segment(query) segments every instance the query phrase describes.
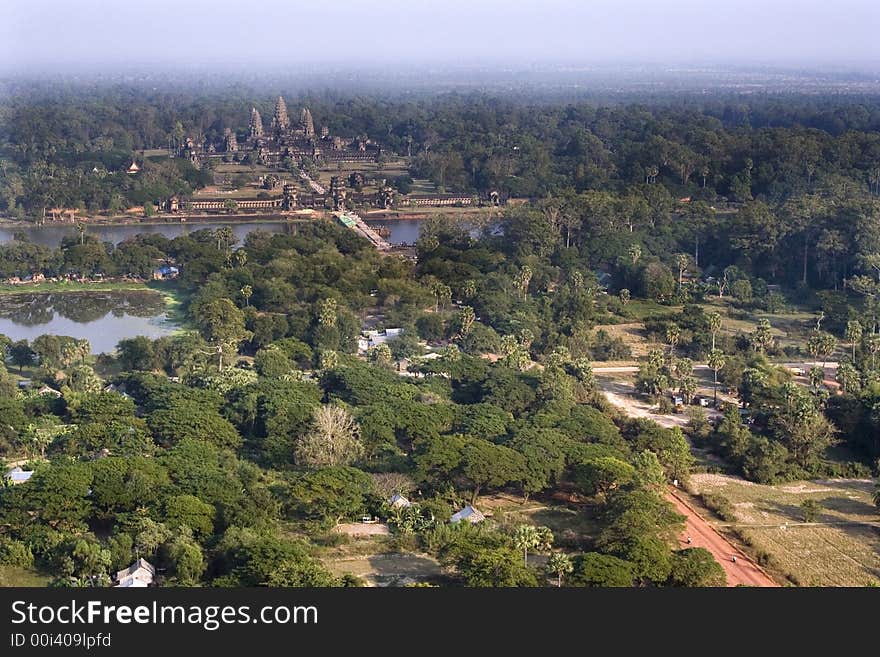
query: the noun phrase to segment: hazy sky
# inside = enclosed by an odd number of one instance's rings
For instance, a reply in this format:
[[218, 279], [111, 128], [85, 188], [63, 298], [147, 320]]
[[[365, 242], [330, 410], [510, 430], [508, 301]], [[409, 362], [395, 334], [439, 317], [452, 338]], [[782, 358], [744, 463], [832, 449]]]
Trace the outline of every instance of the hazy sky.
[[0, 0], [0, 66], [21, 70], [79, 67], [115, 69], [157, 64], [179, 68], [203, 64], [276, 63], [284, 67], [319, 62], [366, 67], [390, 64], [407, 67], [428, 62], [468, 67], [566, 63], [576, 65], [616, 63], [761, 64], [785, 66], [844, 65], [871, 71], [880, 63], [880, 0], [375, 0], [360, 2], [353, 0], [251, 0]]

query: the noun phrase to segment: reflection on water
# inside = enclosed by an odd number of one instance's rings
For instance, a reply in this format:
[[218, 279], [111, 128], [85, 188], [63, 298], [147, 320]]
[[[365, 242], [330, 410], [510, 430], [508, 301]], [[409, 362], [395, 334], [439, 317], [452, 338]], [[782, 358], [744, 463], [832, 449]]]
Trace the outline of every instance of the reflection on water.
[[[170, 239], [204, 229], [215, 230], [222, 226], [231, 228], [240, 245], [249, 232], [258, 230], [276, 233], [287, 233], [294, 225], [281, 222], [241, 222], [239, 223], [179, 223], [157, 224], [136, 224], [113, 226], [104, 226], [90, 225], [86, 227], [86, 234], [95, 237], [100, 241], [116, 244], [140, 234], [160, 234]], [[32, 242], [56, 249], [64, 237], [73, 237], [78, 239], [79, 235], [72, 226], [68, 225], [53, 225], [16, 227], [6, 226], [0, 227], [0, 244], [12, 241], [16, 232], [22, 232]]]
[[[160, 234], [170, 239], [204, 229], [215, 230], [222, 226], [231, 228], [239, 244], [243, 243], [248, 233], [257, 230], [273, 233], [287, 233], [296, 230], [296, 225], [282, 222], [195, 223], [135, 224], [116, 226], [102, 226], [90, 225], [86, 227], [86, 234], [93, 236], [102, 242], [117, 244], [138, 234]], [[65, 237], [78, 238], [79, 234], [69, 225], [45, 225], [41, 227], [27, 226], [0, 226], [0, 245], [14, 240], [15, 233], [20, 231], [32, 242], [56, 249]], [[391, 232], [388, 241], [395, 244], [414, 243], [419, 237], [421, 222], [410, 220], [387, 220], [389, 221], [369, 222], [387, 226]]]
[[43, 293], [0, 296], [0, 332], [15, 340], [26, 339], [30, 341], [43, 334], [65, 335], [90, 340], [93, 353], [112, 352], [120, 340], [140, 335], [155, 338], [172, 333], [176, 327], [168, 321], [164, 299], [159, 293], [149, 291], [108, 292]]

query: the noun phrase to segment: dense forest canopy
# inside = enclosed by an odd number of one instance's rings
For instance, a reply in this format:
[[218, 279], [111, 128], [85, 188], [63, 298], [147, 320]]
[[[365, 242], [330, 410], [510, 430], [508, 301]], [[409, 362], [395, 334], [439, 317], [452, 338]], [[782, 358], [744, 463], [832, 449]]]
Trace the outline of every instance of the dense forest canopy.
[[[687, 97], [661, 96], [654, 101], [599, 100], [540, 103], [525, 98], [460, 91], [411, 98], [389, 95], [348, 96], [329, 91], [288, 96], [291, 106], [309, 106], [316, 120], [342, 136], [370, 135], [396, 154], [414, 154], [413, 171], [451, 188], [483, 191], [496, 187], [513, 196], [539, 197], [568, 190], [623, 190], [646, 180], [663, 184], [676, 197], [696, 194], [740, 200], [755, 197], [775, 203], [820, 184], [849, 182], [867, 190], [880, 157], [877, 133], [880, 117], [874, 97], [773, 95]], [[117, 172], [135, 150], [168, 147], [186, 136], [218, 140], [226, 127], [244, 133], [251, 106], [271, 117], [275, 94], [231, 86], [221, 92], [171, 91], [112, 85], [14, 94], [3, 98], [0, 110], [3, 179], [2, 210], [13, 212], [18, 206], [32, 215], [39, 204], [37, 187], [64, 175], [55, 202], [106, 210], [108, 199], [93, 197], [101, 184], [83, 179], [97, 165]], [[201, 184], [192, 173], [171, 172], [192, 187]], [[113, 179], [117, 192], [127, 193], [124, 179]]]

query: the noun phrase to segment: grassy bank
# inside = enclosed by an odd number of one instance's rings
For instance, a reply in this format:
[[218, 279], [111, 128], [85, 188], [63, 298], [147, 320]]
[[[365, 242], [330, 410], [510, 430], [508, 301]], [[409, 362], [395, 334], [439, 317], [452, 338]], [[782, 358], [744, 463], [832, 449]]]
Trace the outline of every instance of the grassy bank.
[[7, 284], [0, 284], [0, 295], [55, 293], [99, 292], [114, 291], [154, 291], [167, 296], [174, 296], [174, 290], [166, 285], [162, 285], [151, 282], [107, 282], [47, 281], [42, 283], [13, 285]]
[[28, 569], [14, 566], [4, 565], [0, 565], [0, 587], [45, 587], [49, 585], [51, 578], [32, 569]]

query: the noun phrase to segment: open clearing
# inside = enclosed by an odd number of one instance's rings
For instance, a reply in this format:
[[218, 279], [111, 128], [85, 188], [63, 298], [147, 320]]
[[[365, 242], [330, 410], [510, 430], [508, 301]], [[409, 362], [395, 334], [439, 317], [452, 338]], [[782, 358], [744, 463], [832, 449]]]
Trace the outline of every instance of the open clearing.
[[401, 586], [442, 576], [441, 565], [430, 555], [403, 553], [379, 553], [366, 556], [355, 556], [323, 560], [324, 566], [335, 575], [352, 574], [361, 578], [370, 586], [382, 587], [393, 586]]
[[[796, 482], [773, 486], [755, 484], [733, 476], [713, 474], [693, 474], [689, 486], [695, 493], [709, 493], [725, 497], [733, 507], [737, 521], [729, 524], [757, 550], [768, 553], [775, 568], [785, 573], [796, 583], [803, 586], [864, 586], [870, 583], [880, 583], [880, 518], [872, 501], [873, 482], [869, 480], [839, 479]], [[814, 523], [802, 523], [800, 505], [806, 499], [815, 499], [824, 508]]]
[[4, 565], [0, 565], [0, 587], [47, 587], [51, 581], [49, 577], [42, 575], [31, 570], [15, 566]]

